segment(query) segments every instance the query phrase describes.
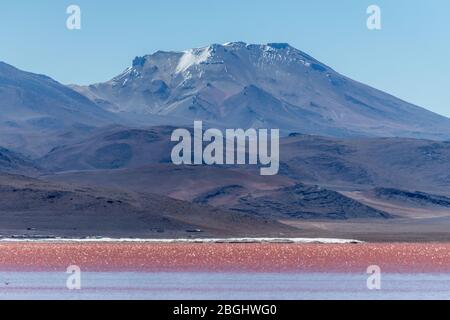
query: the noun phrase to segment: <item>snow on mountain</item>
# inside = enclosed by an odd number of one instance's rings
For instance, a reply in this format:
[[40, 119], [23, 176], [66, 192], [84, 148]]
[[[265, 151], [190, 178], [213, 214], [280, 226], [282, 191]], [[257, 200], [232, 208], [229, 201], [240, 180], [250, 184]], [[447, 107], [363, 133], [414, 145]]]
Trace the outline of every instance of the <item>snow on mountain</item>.
[[176, 73], [180, 73], [184, 72], [194, 65], [199, 65], [199, 64], [207, 62], [208, 60], [211, 56], [211, 51], [209, 47], [205, 48], [199, 49], [192, 49], [185, 52], [181, 58], [176, 68]]
[[[256, 127], [279, 128], [284, 132], [299, 132], [335, 136], [403, 136], [421, 138], [450, 139], [450, 120], [341, 75], [329, 67], [286, 43], [271, 43], [262, 45], [233, 42], [221, 45], [216, 44], [183, 52], [167, 52], [159, 51], [153, 54], [136, 58], [130, 68], [110, 81], [85, 87], [73, 87], [78, 91], [107, 110], [124, 114], [133, 114], [162, 117], [183, 119], [186, 124], [192, 124], [192, 120], [202, 120], [214, 125], [226, 127]], [[164, 124], [173, 124], [168, 120]]]

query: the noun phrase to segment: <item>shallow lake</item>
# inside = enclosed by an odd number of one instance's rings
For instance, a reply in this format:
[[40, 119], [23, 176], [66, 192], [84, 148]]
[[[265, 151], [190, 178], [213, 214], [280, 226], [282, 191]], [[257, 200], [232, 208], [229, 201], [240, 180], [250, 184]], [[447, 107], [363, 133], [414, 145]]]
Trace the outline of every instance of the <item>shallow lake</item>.
[[368, 274], [363, 273], [250, 273], [224, 273], [172, 272], [168, 273], [158, 272], [85, 272], [81, 274], [81, 290], [69, 290], [66, 286], [68, 275], [63, 272], [0, 272], [0, 299], [147, 299], [151, 300], [166, 299], [209, 299], [213, 300], [228, 299], [234, 300], [297, 299], [450, 299], [450, 274], [381, 274], [381, 290], [368, 290], [367, 285]]

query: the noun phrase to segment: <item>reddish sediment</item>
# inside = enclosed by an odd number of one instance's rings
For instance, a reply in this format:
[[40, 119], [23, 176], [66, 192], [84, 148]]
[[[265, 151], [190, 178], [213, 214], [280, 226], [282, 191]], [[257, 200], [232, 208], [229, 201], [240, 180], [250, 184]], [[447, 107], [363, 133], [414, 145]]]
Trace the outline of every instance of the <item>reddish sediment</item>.
[[0, 243], [0, 271], [55, 271], [64, 270], [70, 265], [76, 265], [85, 271], [125, 271], [148, 272], [178, 272], [183, 271], [204, 272], [363, 272], [371, 265], [379, 265], [384, 272], [416, 273], [421, 272], [450, 273], [450, 244], [433, 243], [429, 244], [263, 244], [185, 244], [181, 243], [167, 244], [145, 243]]

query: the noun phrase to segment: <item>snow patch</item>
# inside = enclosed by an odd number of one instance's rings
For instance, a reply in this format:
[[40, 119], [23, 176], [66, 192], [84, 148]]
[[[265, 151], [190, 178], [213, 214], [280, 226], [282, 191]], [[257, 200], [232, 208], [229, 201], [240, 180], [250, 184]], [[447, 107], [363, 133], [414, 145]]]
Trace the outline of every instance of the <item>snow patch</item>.
[[176, 73], [181, 73], [189, 69], [191, 66], [200, 64], [207, 61], [211, 56], [211, 52], [210, 47], [204, 47], [206, 48], [198, 49], [192, 49], [184, 52], [183, 56], [181, 57], [179, 62], [176, 68]]
[[122, 82], [122, 85], [125, 86], [129, 79], [133, 77], [137, 77], [141, 75], [140, 74], [136, 69], [132, 67], [128, 67], [125, 71], [116, 77], [111, 80], [114, 82]]

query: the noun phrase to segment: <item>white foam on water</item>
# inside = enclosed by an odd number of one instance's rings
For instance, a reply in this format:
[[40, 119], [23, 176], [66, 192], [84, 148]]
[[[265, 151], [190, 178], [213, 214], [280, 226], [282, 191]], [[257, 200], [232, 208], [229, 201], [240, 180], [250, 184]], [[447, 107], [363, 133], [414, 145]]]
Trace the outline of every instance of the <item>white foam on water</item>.
[[73, 242], [106, 242], [104, 243], [113, 242], [129, 242], [152, 243], [287, 243], [308, 244], [312, 243], [327, 244], [354, 244], [363, 243], [362, 241], [350, 239], [317, 238], [222, 238], [200, 239], [202, 238], [194, 239], [155, 239], [133, 238], [112, 238], [95, 237], [91, 238], [16, 238], [1, 238], [0, 242], [46, 242], [50, 243]]

